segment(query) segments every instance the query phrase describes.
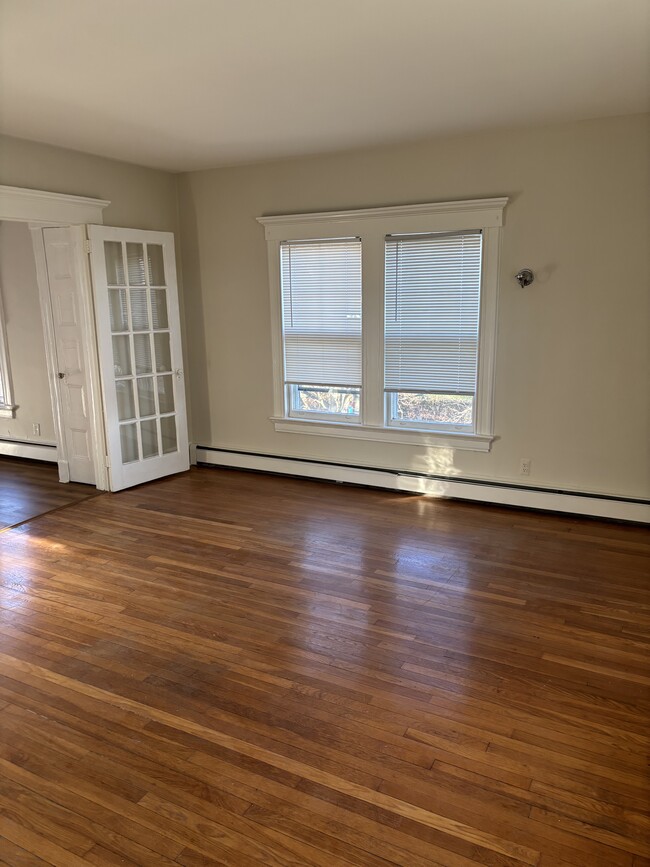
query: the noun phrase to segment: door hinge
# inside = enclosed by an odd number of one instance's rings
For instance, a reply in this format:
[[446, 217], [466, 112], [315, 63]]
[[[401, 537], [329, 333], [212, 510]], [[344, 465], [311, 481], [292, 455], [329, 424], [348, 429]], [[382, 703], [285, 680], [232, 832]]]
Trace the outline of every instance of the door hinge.
[[84, 239], [84, 252], [88, 254], [92, 253], [92, 243], [90, 239]]
[[108, 455], [106, 455], [105, 458], [105, 467], [110, 469], [111, 464], [110, 463], [110, 459]]

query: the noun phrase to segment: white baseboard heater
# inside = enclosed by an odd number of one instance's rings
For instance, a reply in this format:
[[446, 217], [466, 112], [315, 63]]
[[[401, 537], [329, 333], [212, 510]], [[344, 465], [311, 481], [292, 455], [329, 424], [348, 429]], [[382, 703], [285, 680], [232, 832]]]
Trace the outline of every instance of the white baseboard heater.
[[367, 468], [299, 458], [290, 458], [196, 445], [191, 451], [196, 454], [196, 463], [294, 476], [382, 488], [444, 498], [464, 499], [493, 504], [644, 523], [650, 523], [650, 501], [588, 493], [521, 486], [504, 483], [444, 477], [392, 470]]
[[0, 439], [0, 455], [24, 458], [55, 463], [57, 462], [57, 448], [55, 443], [37, 443], [33, 442], [8, 439]]

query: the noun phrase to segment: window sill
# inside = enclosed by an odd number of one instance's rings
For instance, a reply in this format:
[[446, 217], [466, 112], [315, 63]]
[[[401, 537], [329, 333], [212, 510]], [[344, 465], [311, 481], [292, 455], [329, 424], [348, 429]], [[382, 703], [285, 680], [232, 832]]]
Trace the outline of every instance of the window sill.
[[390, 443], [460, 449], [482, 452], [489, 452], [495, 437], [486, 435], [448, 432], [434, 432], [414, 429], [383, 427], [335, 422], [315, 421], [278, 417], [271, 417], [275, 430], [279, 432], [336, 437]]
[[16, 412], [17, 406], [4, 405], [0, 405], [0, 418], [7, 419], [12, 419], [16, 417]]

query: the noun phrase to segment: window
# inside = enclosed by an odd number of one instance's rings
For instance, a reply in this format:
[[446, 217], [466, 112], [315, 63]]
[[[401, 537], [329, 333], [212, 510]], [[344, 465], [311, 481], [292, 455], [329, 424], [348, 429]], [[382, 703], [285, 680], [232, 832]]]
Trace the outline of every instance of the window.
[[495, 347], [498, 250], [505, 198], [328, 213], [260, 218], [268, 241], [273, 320], [274, 420], [276, 430], [400, 443], [443, 445], [488, 452], [493, 439], [492, 420], [493, 374]]
[[351, 422], [359, 421], [362, 371], [361, 284], [361, 242], [356, 238], [283, 242], [280, 248], [285, 397], [290, 417], [339, 419]]
[[436, 429], [473, 431], [478, 357], [479, 313], [481, 273], [481, 232], [461, 232], [386, 238], [385, 254], [385, 388], [388, 399], [387, 418], [389, 424]]
[[14, 418], [16, 408], [13, 404], [12, 393], [12, 388], [5, 323], [5, 319], [2, 301], [2, 292], [0, 287], [0, 418]]

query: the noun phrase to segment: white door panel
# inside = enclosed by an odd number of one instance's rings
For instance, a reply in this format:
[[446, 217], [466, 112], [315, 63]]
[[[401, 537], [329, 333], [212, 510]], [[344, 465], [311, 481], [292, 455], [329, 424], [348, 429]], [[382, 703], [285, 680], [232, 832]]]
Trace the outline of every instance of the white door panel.
[[50, 291], [62, 413], [63, 431], [70, 481], [95, 484], [95, 471], [93, 454], [92, 425], [88, 410], [88, 371], [85, 365], [81, 288], [76, 267], [76, 247], [70, 228], [43, 228], [45, 256]]
[[111, 490], [118, 490], [188, 469], [189, 459], [182, 353], [173, 234], [96, 226], [88, 226], [91, 243], [91, 262], [111, 485]]

